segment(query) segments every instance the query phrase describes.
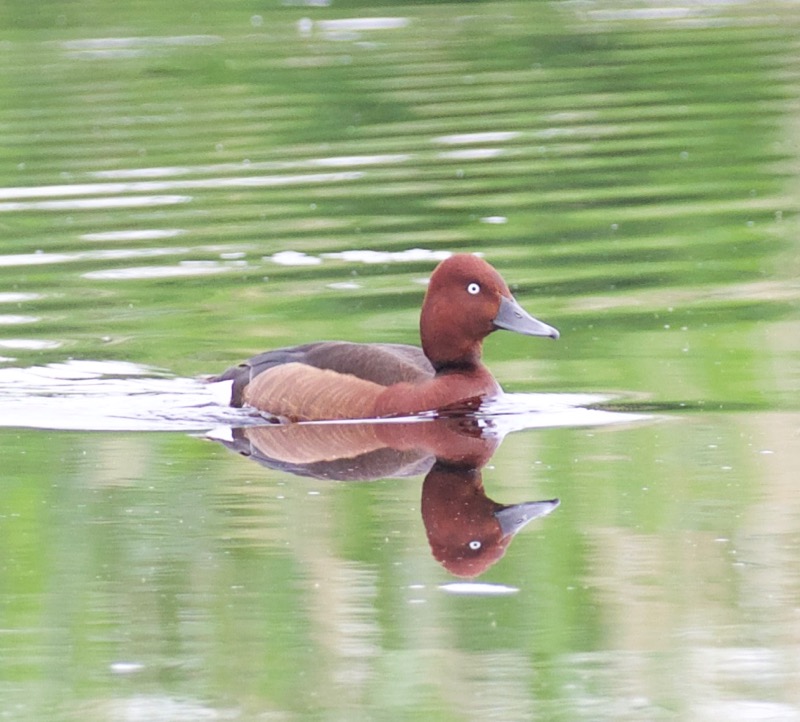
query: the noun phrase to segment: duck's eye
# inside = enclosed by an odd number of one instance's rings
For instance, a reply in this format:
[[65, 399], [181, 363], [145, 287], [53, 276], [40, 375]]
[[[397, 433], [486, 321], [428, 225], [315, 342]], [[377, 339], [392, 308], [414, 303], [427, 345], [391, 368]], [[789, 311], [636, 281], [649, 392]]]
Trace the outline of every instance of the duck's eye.
[[481, 548], [482, 544], [479, 540], [471, 540], [468, 545], [471, 550], [475, 551]]
[[473, 282], [467, 286], [467, 290], [469, 294], [473, 295], [477, 295], [481, 289], [479, 283]]

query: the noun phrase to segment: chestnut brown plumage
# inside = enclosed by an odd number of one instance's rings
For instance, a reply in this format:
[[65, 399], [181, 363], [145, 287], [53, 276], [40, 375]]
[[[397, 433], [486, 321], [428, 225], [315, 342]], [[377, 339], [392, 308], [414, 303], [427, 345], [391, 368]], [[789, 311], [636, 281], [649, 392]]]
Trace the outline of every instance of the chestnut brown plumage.
[[421, 348], [402, 344], [367, 344], [325, 341], [265, 352], [214, 377], [211, 381], [232, 381], [231, 406], [247, 405], [292, 421], [367, 418], [408, 415], [498, 395], [502, 390], [481, 360], [482, 340], [495, 330], [504, 329], [527, 335], [558, 338], [558, 330], [532, 317], [516, 302], [501, 275], [483, 259], [469, 254], [457, 254], [441, 262], [433, 272], [422, 306], [420, 321]]

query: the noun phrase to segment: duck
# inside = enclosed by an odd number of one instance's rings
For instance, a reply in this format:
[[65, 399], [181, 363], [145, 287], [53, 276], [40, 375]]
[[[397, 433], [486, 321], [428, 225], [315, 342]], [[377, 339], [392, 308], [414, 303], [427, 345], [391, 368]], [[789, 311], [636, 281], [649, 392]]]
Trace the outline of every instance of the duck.
[[502, 389], [481, 359], [483, 339], [498, 329], [526, 335], [559, 339], [559, 330], [533, 317], [517, 302], [499, 271], [478, 255], [457, 252], [440, 262], [430, 277], [422, 305], [419, 325], [421, 346], [391, 343], [359, 343], [343, 341], [321, 341], [265, 351], [208, 379], [213, 382], [231, 382], [230, 406], [251, 407], [281, 420], [291, 422], [402, 417], [478, 404], [501, 394]]

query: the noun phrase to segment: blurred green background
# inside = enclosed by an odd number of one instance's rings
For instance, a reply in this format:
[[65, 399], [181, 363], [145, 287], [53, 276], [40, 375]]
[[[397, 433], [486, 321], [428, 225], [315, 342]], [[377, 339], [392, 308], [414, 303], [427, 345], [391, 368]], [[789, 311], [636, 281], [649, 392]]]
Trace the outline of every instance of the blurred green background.
[[417, 478], [353, 485], [318, 482], [263, 469], [213, 444], [178, 433], [89, 433], [19, 429], [1, 404], [0, 715], [9, 719], [509, 720], [800, 719], [798, 592], [800, 345], [797, 176], [800, 14], [795, 3], [483, 2], [458, 3], [276, 2], [5, 2], [0, 7], [0, 373], [75, 359], [136, 362], [182, 376], [213, 372], [265, 348], [325, 338], [414, 343], [423, 286], [439, 252], [479, 251], [502, 272], [525, 307], [562, 331], [558, 344], [499, 334], [486, 341], [486, 361], [508, 392], [610, 392], [617, 407], [656, 413], [651, 422], [621, 427], [530, 430], [509, 436], [483, 474], [488, 494], [502, 503], [560, 496], [561, 508], [527, 528], [482, 581], [515, 587], [516, 594], [453, 596], [441, 587], [454, 580], [431, 557], [420, 520]]

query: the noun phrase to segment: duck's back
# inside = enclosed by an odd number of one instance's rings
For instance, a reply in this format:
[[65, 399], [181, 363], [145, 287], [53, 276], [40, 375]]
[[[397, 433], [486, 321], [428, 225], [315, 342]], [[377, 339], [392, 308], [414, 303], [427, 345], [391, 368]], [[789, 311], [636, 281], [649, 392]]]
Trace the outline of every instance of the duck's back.
[[400, 382], [420, 383], [434, 377], [433, 367], [420, 348], [401, 344], [366, 344], [332, 341], [325, 341], [267, 351], [227, 370], [212, 381], [233, 381], [231, 400], [232, 406], [241, 406], [245, 403], [279, 415], [308, 417], [308, 405], [327, 407], [323, 415], [330, 417], [329, 411], [339, 410], [343, 418], [371, 414], [371, 404], [386, 387]]

